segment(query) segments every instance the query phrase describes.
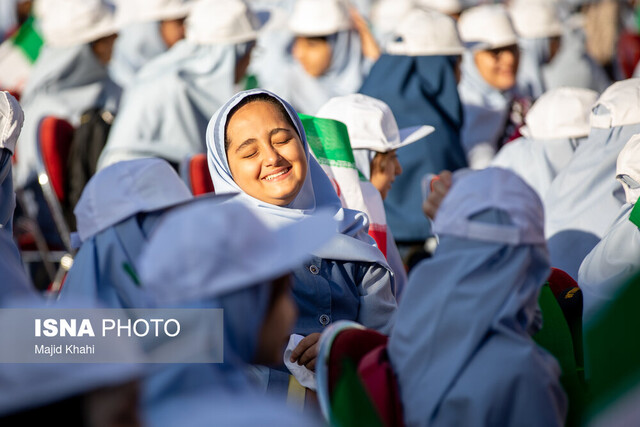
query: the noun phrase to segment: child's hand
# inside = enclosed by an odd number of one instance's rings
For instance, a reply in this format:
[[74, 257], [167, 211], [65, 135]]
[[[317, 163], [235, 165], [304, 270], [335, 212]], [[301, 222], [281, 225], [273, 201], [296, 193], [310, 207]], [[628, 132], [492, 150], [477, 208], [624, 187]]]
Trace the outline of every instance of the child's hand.
[[431, 182], [432, 189], [422, 206], [424, 214], [431, 219], [434, 220], [441, 203], [451, 187], [452, 183], [452, 172], [444, 170]]
[[351, 6], [350, 11], [350, 16], [354, 27], [359, 34], [361, 39], [363, 56], [371, 60], [376, 61], [381, 54], [380, 48], [370, 30], [367, 22], [355, 8]]
[[308, 370], [315, 371], [316, 360], [319, 349], [319, 341], [321, 334], [319, 333], [312, 333], [301, 340], [292, 352], [290, 359], [292, 363], [296, 362], [300, 365], [304, 365]]

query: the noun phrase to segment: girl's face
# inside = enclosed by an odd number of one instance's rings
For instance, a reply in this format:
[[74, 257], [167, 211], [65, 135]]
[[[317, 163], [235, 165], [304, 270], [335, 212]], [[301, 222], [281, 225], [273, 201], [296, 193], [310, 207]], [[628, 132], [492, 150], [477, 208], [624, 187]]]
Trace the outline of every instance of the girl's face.
[[383, 200], [385, 199], [392, 186], [396, 176], [400, 175], [402, 172], [402, 168], [399, 162], [396, 154], [396, 150], [393, 150], [386, 153], [377, 153], [371, 163], [371, 176], [370, 180], [373, 185], [380, 193]]
[[174, 44], [181, 40], [185, 38], [185, 25], [184, 27], [185, 18], [181, 18], [177, 19], [173, 19], [161, 21], [159, 26], [160, 30], [160, 34], [162, 39], [167, 47], [167, 48], [171, 48]]
[[304, 184], [307, 172], [307, 159], [300, 139], [296, 131], [275, 105], [264, 101], [255, 101], [241, 107], [228, 121], [226, 133], [228, 144], [226, 151], [228, 164], [234, 181], [247, 194], [261, 201], [279, 206], [289, 205], [296, 197]]
[[91, 47], [95, 56], [102, 65], [107, 66], [111, 59], [113, 51], [114, 44], [117, 38], [117, 34], [111, 34], [113, 35], [106, 36], [96, 40], [91, 43]]
[[516, 76], [519, 60], [519, 51], [517, 45], [511, 45], [491, 50], [484, 50], [476, 52], [474, 56], [477, 68], [480, 74], [489, 85], [501, 91], [509, 90], [516, 85]]
[[313, 77], [318, 77], [323, 75], [329, 68], [331, 64], [332, 50], [330, 43], [325, 38], [317, 37], [297, 37], [294, 43], [292, 53], [294, 57], [303, 67], [306, 72]]

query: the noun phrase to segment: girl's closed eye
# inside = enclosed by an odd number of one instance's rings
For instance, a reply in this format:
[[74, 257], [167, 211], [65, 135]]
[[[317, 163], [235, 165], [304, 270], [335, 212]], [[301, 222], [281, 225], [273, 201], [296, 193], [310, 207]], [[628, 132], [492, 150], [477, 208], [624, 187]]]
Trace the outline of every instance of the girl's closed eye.
[[258, 154], [258, 150], [253, 149], [251, 150], [246, 150], [246, 152], [242, 153], [241, 157], [244, 159], [252, 158], [256, 156]]

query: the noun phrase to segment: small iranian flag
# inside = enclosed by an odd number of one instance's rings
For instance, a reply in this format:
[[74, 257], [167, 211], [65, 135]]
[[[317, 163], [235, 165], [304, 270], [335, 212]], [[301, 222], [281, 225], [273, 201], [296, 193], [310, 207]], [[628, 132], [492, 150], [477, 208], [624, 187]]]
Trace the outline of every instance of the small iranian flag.
[[34, 21], [31, 16], [19, 29], [16, 33], [0, 45], [0, 89], [9, 91], [18, 96], [22, 91], [30, 74], [32, 66], [37, 58], [43, 43], [42, 39], [34, 27]]
[[379, 248], [386, 257], [387, 247], [387, 234], [386, 217], [381, 196], [376, 188], [357, 170], [346, 126], [341, 122], [334, 120], [314, 117], [300, 114], [301, 118], [312, 153], [330, 179], [342, 203], [342, 207], [361, 211], [367, 214], [370, 220], [369, 233], [375, 240]]

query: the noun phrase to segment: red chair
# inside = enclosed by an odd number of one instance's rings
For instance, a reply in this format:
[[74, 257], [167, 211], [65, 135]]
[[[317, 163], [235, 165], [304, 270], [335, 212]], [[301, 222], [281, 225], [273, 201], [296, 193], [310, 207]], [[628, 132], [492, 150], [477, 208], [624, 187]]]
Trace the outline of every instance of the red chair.
[[367, 329], [354, 322], [341, 321], [337, 322], [324, 332], [321, 341], [318, 359], [320, 363], [317, 367], [317, 381], [318, 395], [323, 413], [327, 419], [331, 419], [331, 398], [336, 390], [336, 386], [344, 373], [345, 359], [357, 366], [357, 374], [364, 387], [371, 402], [375, 408], [378, 416], [385, 426], [404, 426], [399, 387], [388, 357], [386, 349], [388, 337], [372, 330]]
[[[73, 249], [71, 244], [70, 231], [64, 217], [62, 205], [66, 199], [65, 185], [68, 157], [74, 132], [74, 128], [66, 120], [51, 116], [47, 116], [40, 121], [37, 136], [37, 152], [38, 156], [37, 169], [38, 182], [57, 231], [63, 244], [63, 248], [54, 248], [46, 242], [45, 256], [48, 262], [60, 263], [60, 267], [52, 279], [51, 291], [58, 291], [65, 273], [71, 267], [73, 259], [72, 255]], [[36, 224], [35, 231], [36, 240], [42, 240], [42, 234]], [[31, 220], [37, 222], [32, 209], [25, 209]], [[42, 242], [37, 246], [42, 253]]]
[[68, 158], [74, 131], [72, 125], [65, 120], [49, 116], [41, 120], [38, 131], [38, 181], [61, 238], [67, 251], [72, 252], [69, 228], [64, 218], [62, 205], [66, 199], [65, 184]]
[[183, 180], [192, 192], [194, 196], [197, 196], [215, 192], [208, 167], [207, 157], [206, 154], [201, 153], [185, 158], [180, 165], [180, 174]]
[[567, 273], [560, 269], [552, 268], [551, 274], [547, 280], [552, 291], [557, 298], [566, 291], [574, 288], [578, 287], [577, 282]]
[[619, 37], [617, 48], [617, 54], [618, 64], [624, 78], [631, 78], [640, 59], [640, 35], [635, 34], [624, 30]]

